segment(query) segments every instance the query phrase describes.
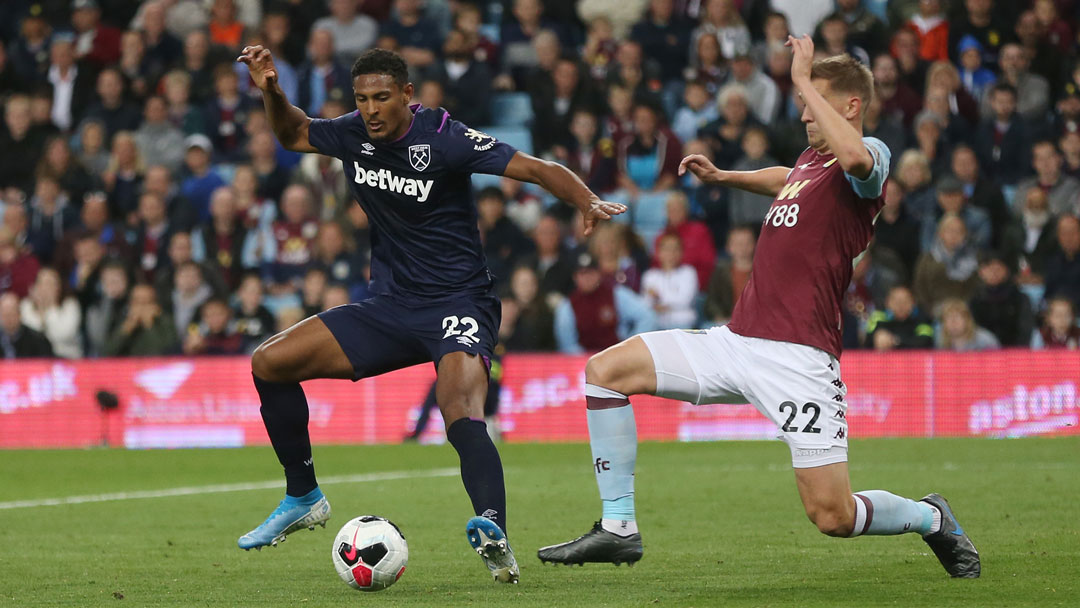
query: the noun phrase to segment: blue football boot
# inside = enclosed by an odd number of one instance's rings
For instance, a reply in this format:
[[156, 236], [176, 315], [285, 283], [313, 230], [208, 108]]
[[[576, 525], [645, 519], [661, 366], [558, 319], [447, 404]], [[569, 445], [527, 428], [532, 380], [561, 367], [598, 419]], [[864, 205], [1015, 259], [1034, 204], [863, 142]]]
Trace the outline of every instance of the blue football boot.
[[519, 580], [519, 568], [511, 548], [501, 528], [492, 520], [482, 516], [476, 516], [467, 522], [466, 531], [467, 537], [471, 546], [481, 557], [497, 582], [516, 584]]
[[312, 531], [317, 524], [324, 527], [331, 515], [331, 508], [328, 501], [318, 487], [303, 497], [286, 496], [263, 523], [238, 539], [238, 546], [245, 550], [255, 549], [260, 550], [264, 546], [274, 546], [284, 541], [287, 535], [306, 527]]

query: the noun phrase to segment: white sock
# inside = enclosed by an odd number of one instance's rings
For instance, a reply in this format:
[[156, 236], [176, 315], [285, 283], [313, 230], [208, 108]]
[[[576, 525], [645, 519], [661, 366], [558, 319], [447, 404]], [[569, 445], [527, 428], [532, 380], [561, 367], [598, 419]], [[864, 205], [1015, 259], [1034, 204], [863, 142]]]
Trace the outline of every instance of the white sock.
[[625, 537], [638, 533], [638, 528], [635, 520], [620, 520], [603, 518], [601, 524], [604, 530], [617, 535]]

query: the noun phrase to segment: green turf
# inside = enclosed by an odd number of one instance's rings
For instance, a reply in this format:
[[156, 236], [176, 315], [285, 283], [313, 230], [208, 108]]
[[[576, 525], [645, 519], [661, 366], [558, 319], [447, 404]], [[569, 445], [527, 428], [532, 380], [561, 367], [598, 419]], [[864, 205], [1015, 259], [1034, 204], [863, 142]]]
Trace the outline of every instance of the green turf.
[[[508, 484], [511, 537], [522, 567], [520, 586], [496, 586], [465, 542], [463, 527], [471, 512], [458, 477], [444, 477], [327, 485], [334, 510], [333, 529], [357, 514], [375, 513], [398, 522], [408, 539], [412, 556], [405, 577], [391, 589], [374, 595], [354, 592], [338, 580], [330, 560], [331, 530], [299, 531], [279, 548], [247, 553], [236, 549], [235, 538], [261, 521], [281, 496], [277, 489], [0, 510], [0, 606], [243, 606], [708, 606], [1080, 606], [1080, 438], [1009, 440], [876, 440], [851, 443], [853, 485], [857, 490], [882, 488], [917, 498], [934, 489], [946, 495], [983, 555], [983, 579], [949, 580], [918, 535], [835, 540], [819, 535], [802, 514], [784, 446], [773, 441], [641, 445], [637, 478], [639, 520], [646, 540], [645, 559], [633, 569], [594, 565], [578, 568], [542, 566], [535, 557], [536, 548], [584, 533], [599, 513], [587, 445], [503, 445]], [[0, 452], [0, 502], [65, 496], [276, 479], [279, 467], [268, 447], [235, 450], [135, 451], [116, 450]], [[321, 476], [456, 467], [456, 456], [449, 446], [316, 447], [316, 464]]]

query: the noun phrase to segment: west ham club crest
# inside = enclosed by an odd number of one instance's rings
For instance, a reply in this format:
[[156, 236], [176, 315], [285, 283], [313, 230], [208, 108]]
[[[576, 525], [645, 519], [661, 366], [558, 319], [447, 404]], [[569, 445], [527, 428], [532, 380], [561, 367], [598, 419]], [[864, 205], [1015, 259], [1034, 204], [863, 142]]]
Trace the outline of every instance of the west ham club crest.
[[430, 162], [430, 144], [410, 145], [408, 150], [410, 163], [413, 168], [418, 171], [422, 171], [426, 169]]

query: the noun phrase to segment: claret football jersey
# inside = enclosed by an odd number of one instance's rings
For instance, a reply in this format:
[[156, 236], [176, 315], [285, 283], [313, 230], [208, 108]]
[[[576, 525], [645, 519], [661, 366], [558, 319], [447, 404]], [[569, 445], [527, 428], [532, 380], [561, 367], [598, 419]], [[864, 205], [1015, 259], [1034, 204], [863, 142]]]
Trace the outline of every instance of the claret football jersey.
[[854, 260], [866, 249], [872, 237], [875, 218], [883, 206], [890, 158], [888, 147], [877, 138], [862, 138], [875, 163], [871, 173], [864, 181], [845, 173], [833, 154], [821, 154], [809, 147], [802, 153], [773, 202], [764, 220], [754, 257], [750, 278], [734, 309], [729, 327], [736, 334], [813, 346], [838, 357], [842, 349], [842, 300], [852, 277]]

